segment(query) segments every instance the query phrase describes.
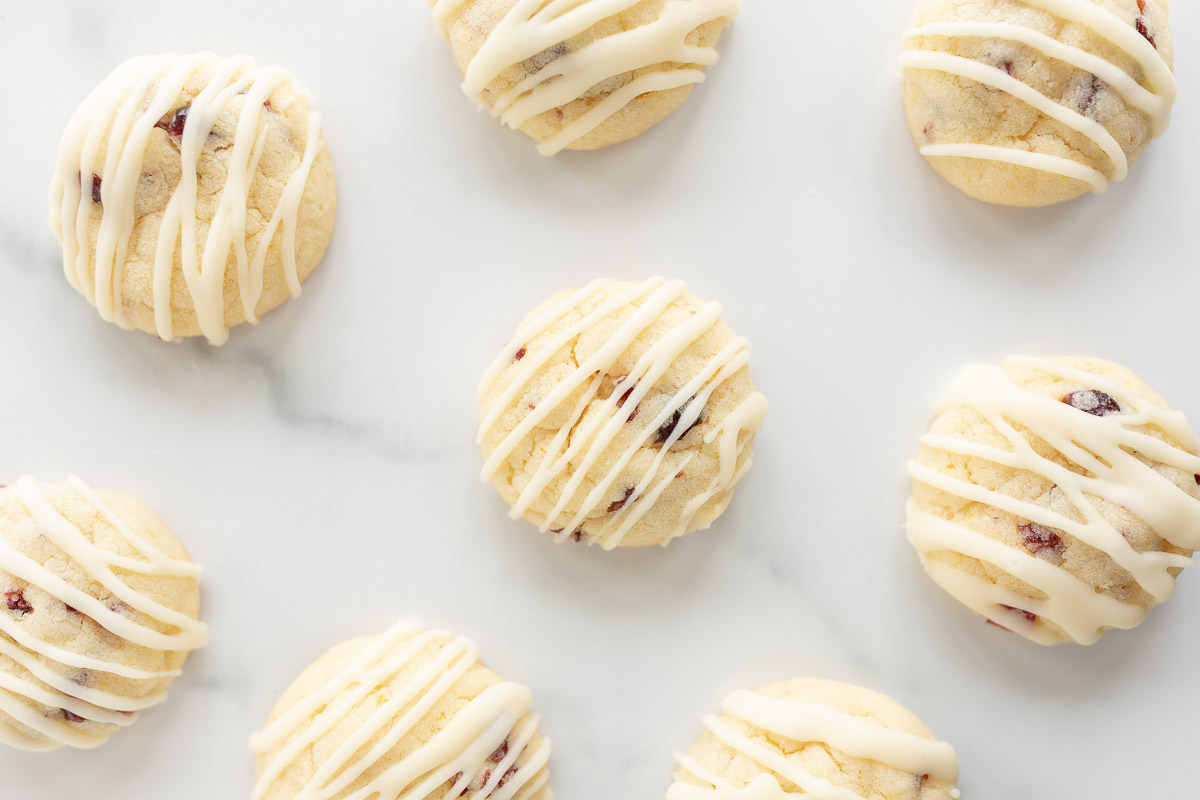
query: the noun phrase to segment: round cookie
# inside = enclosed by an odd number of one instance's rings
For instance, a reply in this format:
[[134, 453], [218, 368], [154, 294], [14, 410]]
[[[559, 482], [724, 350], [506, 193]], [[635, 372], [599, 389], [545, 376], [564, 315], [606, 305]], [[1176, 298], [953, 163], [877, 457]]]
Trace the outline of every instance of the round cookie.
[[301, 673], [279, 701], [265, 730], [252, 739], [251, 747], [257, 754], [257, 781], [251, 800], [290, 800], [301, 796], [315, 800], [410, 797], [431, 800], [552, 800], [547, 784], [551, 744], [538, 733], [538, 718], [529, 714], [530, 689], [501, 679], [481, 664], [475, 644], [442, 631], [426, 632], [413, 623], [401, 622], [382, 635], [358, 638], [336, 646]]
[[258, 319], [296, 294], [321, 259], [332, 235], [336, 210], [336, 189], [331, 159], [306, 91], [297, 87], [289, 73], [277, 67], [260, 67], [244, 55], [224, 61], [208, 53], [188, 56], [166, 55], [135, 58], [117, 67], [89, 96], [72, 117], [60, 143], [57, 169], [50, 192], [50, 224], [62, 245], [67, 280], [93, 304], [105, 320], [158, 335], [165, 340], [204, 335], [214, 346], [226, 342], [231, 327]]
[[913, 714], [892, 699], [872, 690], [824, 679], [802, 678], [768, 685], [756, 692], [737, 691], [723, 702], [720, 716], [710, 715], [702, 720], [706, 731], [680, 761], [681, 767], [666, 794], [667, 800], [784, 800], [797, 796], [826, 800], [950, 800], [958, 797], [956, 753], [949, 744], [935, 740], [924, 724]]
[[1106, 361], [1080, 357], [1040, 359], [1015, 356], [1002, 366], [971, 365], [954, 380], [939, 400], [938, 415], [909, 471], [914, 489], [907, 510], [907, 534], [932, 579], [977, 614], [1043, 645], [1071, 640], [1091, 645], [1108, 629], [1136, 627], [1153, 606], [1171, 597], [1177, 576], [1200, 543], [1200, 444], [1182, 416], [1128, 369]]
[[633, 138], [665, 118], [686, 100], [694, 85], [704, 80], [703, 68], [717, 62], [716, 44], [727, 23], [740, 12], [740, 0], [542, 0], [429, 0], [437, 28], [449, 43], [464, 78], [463, 90], [509, 127], [523, 131], [537, 141], [539, 152], [550, 157], [564, 149], [592, 150]]
[[1104, 192], [1111, 181], [1124, 179], [1129, 165], [1142, 155], [1150, 140], [1166, 131], [1177, 90], [1172, 72], [1173, 44], [1166, 0], [920, 0], [905, 38], [903, 95], [911, 133], [921, 152], [938, 173], [966, 194], [986, 202], [1016, 206], [1042, 206], [1065, 201], [1091, 191]]
[[662, 545], [695, 530], [706, 528], [725, 510], [739, 481], [750, 467], [754, 434], [761, 424], [767, 403], [750, 376], [748, 344], [720, 320], [721, 305], [696, 299], [682, 282], [654, 278], [644, 281], [597, 280], [583, 288], [554, 295], [532, 312], [487, 371], [479, 388], [482, 417], [478, 439], [485, 462], [483, 473], [511, 506], [511, 518], [523, 517], [559, 537], [604, 547]]
[[206, 627], [198, 621], [200, 568], [188, 560], [187, 552], [152, 510], [125, 494], [91, 489], [76, 477], [57, 484], [40, 484], [26, 476], [10, 487], [0, 487], [0, 672], [0, 742], [25, 750], [50, 750], [62, 746], [91, 749], [104, 743], [115, 731], [136, 721], [138, 712], [165, 701], [167, 686], [178, 676], [189, 652], [206, 644]]

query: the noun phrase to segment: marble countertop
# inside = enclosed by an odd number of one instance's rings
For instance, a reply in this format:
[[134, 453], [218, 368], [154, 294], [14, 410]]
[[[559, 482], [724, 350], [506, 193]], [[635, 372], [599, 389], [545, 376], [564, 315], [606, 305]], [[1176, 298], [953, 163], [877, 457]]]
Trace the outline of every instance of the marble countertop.
[[[247, 798], [254, 774], [247, 742], [296, 673], [332, 644], [407, 616], [474, 638], [496, 671], [529, 685], [554, 746], [553, 788], [565, 800], [643, 800], [662, 796], [680, 752], [729, 690], [805, 674], [867, 684], [898, 698], [959, 749], [963, 795], [970, 800], [1195, 797], [1199, 575], [1184, 574], [1176, 596], [1136, 631], [1112, 633], [1096, 646], [1044, 649], [985, 626], [926, 580], [902, 533], [906, 459], [914, 452], [938, 390], [963, 363], [1021, 352], [1094, 354], [1127, 363], [1193, 419], [1200, 420], [1200, 373], [1196, 368], [1195, 172], [1200, 68], [1189, 47], [1200, 33], [1200, 9], [1176, 3], [1182, 96], [1172, 128], [1109, 194], [1038, 212], [993, 208], [961, 198], [919, 160], [904, 129], [895, 62], [912, 1], [823, 3], [801, 0], [750, 3], [722, 43], [723, 60], [683, 109], [637, 141], [601, 152], [543, 159], [523, 136], [502, 129], [462, 96], [453, 64], [421, 1], [208, 0], [193, 13], [172, 2], [0, 1], [0, 339], [5, 341], [0, 400], [0, 476], [72, 474], [137, 495], [159, 511], [206, 569], [205, 611], [212, 639], [173, 687], [172, 699], [96, 752], [0, 753], [6, 800]], [[207, 49], [286, 65], [313, 90], [339, 173], [340, 215], [333, 246], [303, 295], [218, 350], [198, 341], [171, 345], [105, 324], [66, 284], [44, 204], [58, 137], [75, 105], [118, 62], [137, 53]], [[756, 380], [772, 402], [750, 474], [718, 525], [665, 549], [611, 553], [562, 544], [505, 517], [503, 503], [479, 480], [474, 389], [480, 373], [526, 311], [551, 292], [601, 276], [656, 275], [683, 276], [698, 295], [723, 301], [727, 322], [751, 339]]]

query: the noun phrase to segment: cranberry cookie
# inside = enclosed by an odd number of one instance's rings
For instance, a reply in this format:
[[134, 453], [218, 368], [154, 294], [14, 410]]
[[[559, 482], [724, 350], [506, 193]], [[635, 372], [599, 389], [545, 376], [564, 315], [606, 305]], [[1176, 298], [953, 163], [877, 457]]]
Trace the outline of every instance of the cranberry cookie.
[[1107, 629], [1138, 626], [1152, 607], [1172, 596], [1176, 578], [1200, 544], [1200, 445], [1181, 413], [1170, 410], [1161, 397], [1129, 370], [1110, 362], [1080, 357], [1043, 359], [1009, 358], [1003, 366], [972, 365], [957, 377], [940, 398], [937, 417], [909, 471], [914, 483], [907, 513], [907, 532], [932, 580], [979, 615], [1041, 644], [1094, 643]]
[[481, 664], [474, 643], [439, 631], [425, 632], [417, 625], [402, 622], [383, 634], [356, 639], [338, 645], [305, 670], [280, 699], [265, 730], [253, 738], [251, 747], [258, 753], [258, 779], [251, 800], [290, 800], [301, 797], [325, 800], [410, 797], [431, 800], [552, 800], [547, 784], [550, 743], [539, 734], [537, 717], [529, 715], [531, 696], [528, 688], [504, 681]]
[[664, 545], [689, 532], [708, 527], [726, 508], [739, 481], [750, 467], [753, 440], [768, 405], [749, 374], [749, 346], [720, 320], [720, 304], [702, 302], [688, 292], [685, 283], [654, 278], [646, 281], [601, 280], [550, 298], [530, 314], [484, 375], [478, 394], [483, 412], [478, 438], [485, 461], [483, 472], [510, 505], [512, 518], [524, 517], [562, 540], [572, 539], [612, 549], [621, 546]]
[[721, 716], [711, 715], [702, 720], [706, 731], [682, 760], [675, 782], [666, 793], [667, 800], [723, 800], [730, 797], [775, 800], [797, 796], [843, 800], [951, 800], [958, 797], [956, 753], [949, 744], [937, 741], [917, 717], [892, 699], [871, 690], [832, 681], [809, 678], [775, 683], [755, 692], [737, 691], [723, 702]]
[[1121, 180], [1152, 139], [1166, 131], [1177, 88], [1172, 74], [1173, 46], [1166, 0], [921, 0], [906, 36], [903, 92], [911, 133], [922, 154], [945, 179], [970, 196], [992, 203], [1019, 206], [1040, 206], [1061, 202], [1091, 191], [1104, 192], [1111, 181]]
[[704, 80], [703, 68], [717, 62], [716, 44], [727, 23], [740, 12], [740, 0], [450, 0], [429, 0], [437, 27], [449, 43], [464, 78], [463, 90], [509, 127], [523, 131], [538, 142], [539, 151], [549, 157], [564, 149], [586, 150], [599, 148], [635, 137], [666, 117], [686, 100], [694, 85]]
[[138, 712], [165, 701], [167, 687], [180, 672], [189, 652], [206, 644], [205, 626], [198, 621], [200, 568], [189, 561], [184, 549], [159, 518], [140, 502], [123, 494], [91, 489], [76, 477], [59, 484], [39, 484], [27, 476], [9, 488], [0, 487], [0, 667], [0, 741], [24, 750], [48, 750], [63, 746], [89, 749], [103, 744], [113, 732], [134, 722]]
[[320, 129], [320, 116], [311, 110], [308, 96], [283, 69], [258, 67], [248, 56], [222, 60], [210, 54], [183, 56], [169, 55], [135, 58], [121, 65], [95, 89], [74, 114], [61, 141], [51, 193], [50, 225], [62, 243], [66, 278], [110, 322], [156, 334], [165, 340], [202, 335], [217, 346], [227, 340], [230, 326], [252, 322], [297, 294], [325, 252], [335, 223], [336, 193], [332, 163]]

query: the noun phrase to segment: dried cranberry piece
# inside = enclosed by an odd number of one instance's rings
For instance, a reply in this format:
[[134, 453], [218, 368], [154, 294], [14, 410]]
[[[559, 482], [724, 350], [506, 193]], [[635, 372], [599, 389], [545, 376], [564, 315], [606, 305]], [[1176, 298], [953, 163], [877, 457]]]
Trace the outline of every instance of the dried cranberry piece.
[[1029, 611], [1002, 604], [1000, 607], [1008, 611], [1024, 616], [1027, 622], [1032, 623], [1038, 619], [1037, 615]]
[[493, 763], [499, 763], [507, 756], [509, 749], [509, 744], [507, 740], [504, 740], [488, 759]]
[[574, 542], [578, 543], [583, 541], [583, 536], [584, 534], [582, 528], [575, 531], [570, 537]]
[[86, 718], [75, 714], [65, 709], [62, 709], [63, 717], [66, 721], [76, 723], [87, 722]]
[[7, 599], [7, 606], [10, 611], [17, 611], [23, 615], [31, 613], [34, 609], [26, 600], [21, 589], [10, 591], [3, 593]]
[[[686, 401], [674, 411], [672, 415], [656, 432], [653, 442], [654, 446], [660, 446], [666, 443], [675, 429], [680, 425], [682, 418], [690, 404], [695, 400], [694, 396]], [[677, 441], [685, 436], [702, 421], [703, 414], [699, 414], [687, 429], [680, 433], [676, 440]]]
[[1150, 34], [1145, 22], [1145, 18], [1139, 17], [1135, 23], [1136, 30], [1141, 35], [1153, 46], [1157, 49], [1156, 39]]
[[[636, 382], [633, 384], [618, 397], [617, 404], [617, 408], [622, 408], [636, 387]], [[625, 421], [628, 423], [635, 419], [638, 415], [641, 406], [637, 406]], [[628, 376], [623, 376], [616, 380], [616, 387], [620, 387], [628, 380]]]
[[521, 347], [513, 357], [513, 361], [519, 361], [524, 358], [527, 353], [527, 347]]
[[1194, 477], [1197, 484], [1198, 485], [1200, 485], [1200, 474], [1195, 474]]
[[1038, 524], [1031, 522], [1018, 527], [1022, 542], [1026, 549], [1035, 555], [1057, 565], [1061, 563], [1065, 547], [1065, 543], [1055, 530]]
[[190, 106], [185, 106], [175, 111], [173, 115], [165, 116], [156, 123], [155, 127], [159, 128], [167, 132], [173, 139], [181, 139], [183, 134], [187, 119], [190, 110]]
[[1076, 391], [1071, 393], [1062, 398], [1061, 402], [1077, 409], [1096, 416], [1105, 416], [1122, 413], [1122, 409], [1115, 399], [1103, 392], [1091, 389]]
[[102, 179], [97, 175], [93, 174], [92, 179], [92, 187], [91, 194], [93, 203], [100, 205], [102, 205]]
[[626, 489], [622, 499], [614, 502], [608, 507], [608, 513], [614, 513], [624, 508], [635, 491], [635, 487], [631, 486]]

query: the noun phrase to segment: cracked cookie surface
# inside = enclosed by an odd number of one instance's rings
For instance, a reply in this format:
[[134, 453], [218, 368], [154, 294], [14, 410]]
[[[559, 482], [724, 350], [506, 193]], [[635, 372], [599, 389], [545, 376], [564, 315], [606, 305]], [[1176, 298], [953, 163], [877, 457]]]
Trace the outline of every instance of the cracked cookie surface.
[[51, 190], [50, 225], [62, 243], [66, 277], [108, 321], [155, 334], [165, 340], [204, 335], [215, 345], [226, 341], [231, 327], [258, 319], [296, 294], [321, 259], [331, 238], [336, 211], [336, 190], [331, 159], [307, 93], [282, 68], [258, 66], [247, 56], [224, 60], [210, 54], [186, 56], [167, 55], [131, 59], [117, 68], [89, 96], [72, 117], [59, 147], [58, 166]]
[[663, 545], [689, 532], [708, 527], [725, 509], [751, 461], [753, 439], [765, 413], [766, 399], [756, 390], [748, 367], [749, 346], [720, 320], [720, 305], [695, 299], [681, 282], [656, 278], [645, 281], [601, 280], [550, 298], [530, 314], [484, 376], [479, 395], [482, 412], [479, 441], [485, 461], [484, 473], [512, 508], [512, 517], [523, 517], [563, 540], [571, 539], [605, 547]]
[[1166, 3], [1153, 0], [921, 0], [905, 35], [903, 95], [912, 138], [937, 172], [967, 195], [992, 203], [1021, 206], [1040, 206], [1065, 201], [1090, 191], [1104, 192], [1111, 181], [1122, 179], [1153, 138], [1165, 132], [1177, 90], [1171, 68], [1174, 53]]

